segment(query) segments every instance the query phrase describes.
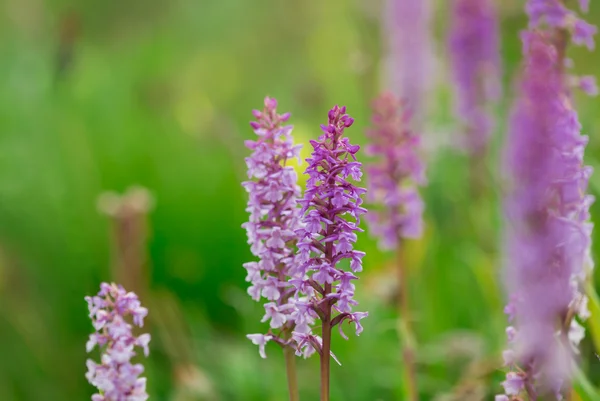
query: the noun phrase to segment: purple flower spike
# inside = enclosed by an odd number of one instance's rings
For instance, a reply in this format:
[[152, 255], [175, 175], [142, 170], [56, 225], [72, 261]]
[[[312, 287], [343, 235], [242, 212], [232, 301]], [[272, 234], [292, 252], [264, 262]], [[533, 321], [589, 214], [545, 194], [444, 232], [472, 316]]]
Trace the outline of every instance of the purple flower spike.
[[373, 127], [367, 131], [367, 136], [372, 140], [367, 150], [368, 154], [380, 157], [377, 161], [367, 167], [369, 175], [369, 202], [382, 206], [380, 210], [373, 210], [366, 216], [372, 233], [380, 238], [380, 248], [385, 249], [396, 249], [401, 238], [419, 238], [422, 233], [422, 214], [424, 205], [416, 186], [425, 184], [424, 166], [419, 155], [420, 138], [409, 129], [411, 116], [404, 103], [399, 101], [391, 92], [380, 95], [373, 103]]
[[[355, 186], [350, 180], [361, 180], [361, 163], [357, 161], [355, 155], [360, 147], [350, 144], [348, 137], [344, 137], [344, 130], [352, 125], [354, 121], [346, 112], [346, 108], [335, 106], [328, 114], [328, 124], [321, 126], [323, 133], [318, 139], [310, 142], [313, 148], [312, 156], [307, 159], [308, 165], [306, 172], [309, 176], [304, 196], [301, 201], [304, 227], [298, 230], [299, 238], [298, 248], [299, 272], [301, 279], [297, 284], [297, 297], [306, 296], [309, 300], [303, 307], [296, 310], [296, 323], [313, 321], [316, 316], [322, 320], [323, 331], [346, 321], [355, 324], [357, 336], [362, 330], [360, 320], [368, 315], [365, 313], [351, 311], [357, 303], [354, 299], [354, 281], [358, 279], [355, 273], [362, 271], [362, 259], [364, 253], [353, 249], [357, 232], [362, 231], [359, 227], [360, 216], [367, 211], [361, 206], [362, 202], [361, 195], [365, 193], [365, 189]], [[328, 347], [330, 342], [324, 333], [323, 340], [309, 332], [301, 332], [297, 329], [294, 337], [303, 341], [298, 342], [298, 353], [309, 354], [313, 348]], [[304, 329], [310, 330], [309, 325], [302, 325]]]
[[[572, 11], [566, 8], [561, 0], [528, 0], [526, 6], [526, 11], [530, 20], [530, 29], [538, 28], [542, 27], [544, 23], [550, 28], [565, 29], [571, 33], [573, 43], [577, 45], [584, 45], [591, 50], [594, 48], [594, 36], [597, 32], [597, 28], [581, 19]], [[580, 7], [584, 12], [588, 12], [589, 0], [580, 0]]]
[[404, 99], [409, 99], [411, 108], [419, 112], [415, 118], [419, 124], [422, 119], [427, 93], [431, 87], [434, 65], [432, 30], [430, 26], [432, 14], [431, 0], [386, 0], [383, 19], [385, 26], [384, 34], [387, 45], [387, 77], [386, 87], [392, 88], [392, 92], [397, 96]]
[[[590, 24], [577, 16], [575, 12], [566, 8], [561, 0], [527, 0], [526, 9], [530, 19], [530, 29], [541, 29], [547, 32], [553, 31], [557, 37], [562, 38], [564, 32], [570, 35], [572, 43], [576, 45], [585, 45], [589, 50], [593, 50], [595, 46], [594, 37], [598, 30], [596, 26]], [[580, 89], [590, 96], [596, 96], [598, 92], [594, 76], [583, 76], [581, 77], [565, 77], [570, 79], [572, 86]], [[579, 5], [583, 12], [587, 12], [589, 7], [589, 0], [580, 0]], [[560, 46], [563, 54], [567, 43], [557, 43], [563, 40], [559, 39], [554, 46]], [[568, 67], [572, 67], [572, 60], [566, 59], [561, 61]]]
[[125, 291], [121, 285], [102, 283], [100, 291], [95, 297], [84, 297], [88, 304], [91, 319], [96, 332], [91, 334], [86, 346], [87, 352], [91, 352], [97, 345], [102, 350], [101, 363], [99, 364], [89, 358], [86, 363], [88, 370], [86, 377], [91, 384], [98, 388], [99, 393], [92, 395], [92, 401], [143, 401], [149, 399], [146, 390], [146, 378], [138, 377], [145, 370], [141, 364], [131, 364], [130, 359], [136, 354], [135, 347], [141, 348], [147, 357], [149, 353], [148, 345], [150, 340], [150, 334], [142, 334], [136, 337], [132, 332], [132, 325], [127, 322], [126, 318], [130, 317], [135, 325], [141, 327], [148, 312], [146, 308], [142, 307], [135, 293]]
[[499, 98], [501, 89], [500, 82], [500, 60], [498, 27], [496, 11], [492, 0], [457, 0], [453, 2], [451, 29], [449, 36], [449, 44], [457, 103], [457, 114], [465, 126], [466, 132], [465, 147], [470, 153], [475, 154], [484, 150], [489, 140], [493, 128], [492, 117], [488, 110], [491, 103]]
[[594, 199], [586, 194], [591, 169], [583, 165], [583, 155], [587, 137], [580, 135], [581, 128], [574, 110], [558, 50], [551, 32], [533, 30], [523, 33], [524, 65], [517, 98], [513, 108], [505, 153], [506, 172], [511, 186], [506, 202], [506, 213], [508, 224], [506, 235], [507, 256], [506, 279], [511, 301], [505, 310], [515, 325], [508, 332], [514, 352], [505, 353], [506, 362], [519, 371], [510, 371], [504, 384], [506, 395], [517, 398], [523, 393], [528, 394], [528, 399], [553, 394], [559, 399], [561, 390], [570, 380], [573, 353], [583, 336], [583, 328], [574, 318], [584, 319], [587, 315], [586, 299], [581, 290], [584, 279], [593, 265], [590, 255], [591, 229], [588, 210]]
[[[249, 181], [242, 183], [249, 195], [247, 210], [250, 214], [250, 220], [241, 226], [246, 229], [252, 253], [260, 260], [243, 264], [248, 273], [246, 280], [251, 283], [248, 293], [256, 301], [266, 298], [265, 313], [262, 322], [269, 322], [271, 330], [280, 330], [280, 336], [270, 331], [267, 335], [257, 334], [248, 335], [249, 339], [259, 347], [260, 356], [265, 357], [265, 344], [271, 340], [284, 342], [288, 340], [295, 325], [296, 300], [290, 298], [295, 292], [292, 282], [302, 278], [299, 272], [296, 254], [297, 231], [302, 227], [297, 200], [301, 193], [297, 181], [297, 175], [293, 168], [287, 164], [290, 159], [299, 158], [300, 146], [295, 146], [291, 135], [292, 127], [283, 125], [290, 117], [289, 112], [279, 116], [276, 111], [277, 100], [266, 97], [263, 111], [254, 110], [253, 115], [258, 119], [250, 123], [258, 138], [254, 141], [246, 141], [246, 147], [253, 151], [252, 155], [246, 159]], [[302, 324], [312, 323], [310, 316], [304, 316], [307, 321]]]

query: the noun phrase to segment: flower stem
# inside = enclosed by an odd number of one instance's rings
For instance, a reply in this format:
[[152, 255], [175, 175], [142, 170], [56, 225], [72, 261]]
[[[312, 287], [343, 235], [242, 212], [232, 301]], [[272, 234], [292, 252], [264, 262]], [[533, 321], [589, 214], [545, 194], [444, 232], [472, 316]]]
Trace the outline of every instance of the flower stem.
[[471, 193], [474, 200], [479, 201], [484, 196], [488, 179], [485, 162], [486, 154], [486, 147], [478, 152], [470, 156], [469, 166]]
[[299, 401], [299, 394], [297, 377], [296, 368], [296, 358], [293, 347], [288, 346], [284, 346], [284, 353], [286, 365], [286, 372], [288, 384], [289, 398], [290, 401]]
[[398, 301], [398, 308], [400, 313], [399, 324], [399, 334], [401, 343], [404, 379], [404, 386], [405, 396], [407, 401], [418, 401], [416, 372], [415, 359], [415, 352], [412, 345], [413, 341], [413, 337], [411, 325], [411, 318], [409, 300], [409, 284], [407, 279], [408, 275], [404, 258], [404, 243], [400, 240], [397, 247], [397, 276], [399, 288]]
[[[331, 306], [327, 303], [326, 310], [322, 322], [322, 350], [320, 362], [321, 386], [321, 394], [320, 401], [329, 401], [330, 373], [330, 367], [331, 333]], [[331, 291], [331, 284], [325, 284], [325, 294], [329, 294]]]
[[[331, 321], [332, 305], [329, 301], [323, 302], [322, 327], [322, 351], [320, 357], [321, 394], [320, 401], [329, 401], [330, 389], [330, 380], [331, 326]], [[333, 242], [328, 242], [325, 246], [325, 259], [331, 263], [333, 262]], [[325, 283], [324, 288], [323, 299], [327, 300], [328, 295], [332, 292], [332, 285], [329, 283]], [[327, 238], [333, 234], [333, 226], [327, 226], [326, 234]], [[330, 210], [333, 208], [330, 201], [327, 208]]]

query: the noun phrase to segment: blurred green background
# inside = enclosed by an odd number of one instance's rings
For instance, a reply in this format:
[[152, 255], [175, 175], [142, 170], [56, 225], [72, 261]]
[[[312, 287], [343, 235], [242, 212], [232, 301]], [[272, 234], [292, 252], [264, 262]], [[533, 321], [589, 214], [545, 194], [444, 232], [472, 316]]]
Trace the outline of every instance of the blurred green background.
[[[281, 111], [291, 111], [298, 143], [316, 136], [332, 104], [345, 104], [357, 123], [348, 132], [353, 141], [364, 145], [370, 101], [381, 90], [382, 44], [380, 1], [176, 0], [2, 0], [0, 7], [0, 401], [56, 401], [89, 399], [94, 389], [85, 381], [85, 343], [92, 330], [83, 296], [97, 292], [100, 281], [118, 280], [138, 292], [150, 312], [147, 329], [152, 333], [151, 357], [145, 362], [151, 400], [286, 400], [282, 352], [274, 345], [268, 347], [268, 360], [263, 360], [244, 334], [263, 331], [261, 305], [247, 297], [242, 263], [251, 260], [244, 230], [246, 194], [240, 184], [245, 177], [243, 140], [254, 136], [248, 125], [251, 108], [261, 108], [265, 94], [278, 98]], [[452, 98], [445, 47], [446, 1], [437, 1], [435, 18], [437, 71], [424, 136], [427, 148], [429, 186], [425, 189], [427, 230], [423, 240], [408, 244], [420, 393], [423, 400], [484, 400], [499, 392], [503, 375], [499, 355], [505, 344], [502, 281], [500, 189], [497, 161], [520, 52], [518, 32], [525, 24], [521, 1], [500, 1], [505, 98], [497, 108], [498, 125], [488, 165], [490, 179], [483, 195], [475, 200], [469, 193], [469, 159], [452, 147], [459, 129], [452, 115]], [[357, 290], [361, 310], [370, 310], [363, 335], [345, 341], [335, 335], [333, 348], [343, 366], [332, 366], [332, 399], [351, 401], [397, 400], [402, 398], [400, 349], [394, 305], [393, 255], [379, 252], [373, 239], [363, 234], [356, 247], [366, 251], [365, 270]], [[583, 129], [590, 137], [586, 158], [593, 167], [600, 166], [600, 103], [598, 98], [577, 98]], [[302, 399], [318, 399], [318, 359], [298, 360]], [[591, 334], [581, 346], [582, 368], [591, 383], [600, 384], [600, 363], [595, 356]], [[573, 53], [577, 72], [599, 75], [600, 54], [577, 49]], [[147, 187], [151, 200], [139, 189], [122, 198], [109, 194], [98, 200], [105, 191], [125, 192], [132, 186]], [[592, 177], [590, 192], [600, 194], [600, 172]], [[600, 24], [600, 6], [592, 4], [591, 23]], [[595, 234], [594, 255], [598, 255], [600, 236]], [[594, 218], [599, 218], [600, 203], [592, 207]]]

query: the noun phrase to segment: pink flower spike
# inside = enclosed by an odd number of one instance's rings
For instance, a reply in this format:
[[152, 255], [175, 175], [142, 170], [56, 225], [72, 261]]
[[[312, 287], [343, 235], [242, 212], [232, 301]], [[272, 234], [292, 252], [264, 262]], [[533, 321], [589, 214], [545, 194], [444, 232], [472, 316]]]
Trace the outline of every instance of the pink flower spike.
[[146, 308], [142, 307], [136, 295], [131, 292], [127, 293], [121, 286], [114, 284], [102, 283], [98, 295], [92, 298], [86, 297], [93, 324], [97, 332], [91, 334], [86, 345], [87, 352], [91, 352], [96, 345], [105, 346], [102, 352], [100, 365], [90, 359], [86, 362], [88, 370], [86, 377], [91, 384], [98, 388], [99, 393], [92, 395], [92, 400], [101, 400], [108, 401], [129, 399], [139, 401], [145, 401], [148, 397], [145, 388], [145, 378], [138, 377], [143, 371], [143, 366], [139, 364], [132, 365], [129, 360], [136, 354], [135, 347], [142, 347], [145, 357], [149, 355], [150, 334], [142, 334], [137, 337], [133, 335], [131, 324], [127, 322], [125, 318], [130, 318], [136, 326], [141, 327], [148, 312]]
[[257, 120], [250, 123], [256, 135], [255, 141], [246, 141], [246, 146], [252, 153], [246, 160], [249, 180], [242, 183], [248, 194], [247, 210], [250, 215], [248, 221], [241, 226], [246, 230], [251, 251], [257, 260], [243, 264], [248, 273], [246, 280], [250, 282], [248, 293], [254, 301], [268, 300], [265, 304], [265, 314], [261, 321], [270, 325], [270, 335], [251, 334], [247, 337], [255, 344], [259, 346], [259, 353], [264, 358], [264, 346], [268, 340], [284, 341], [295, 327], [295, 309], [290, 297], [295, 291], [294, 283], [301, 279], [304, 273], [299, 269], [300, 259], [296, 254], [297, 232], [302, 226], [297, 201], [301, 194], [295, 170], [287, 164], [290, 159], [299, 158], [300, 146], [294, 145], [292, 134], [292, 127], [284, 124], [290, 117], [290, 113], [277, 114], [277, 101], [273, 98], [265, 97], [263, 111], [254, 111], [253, 115]]

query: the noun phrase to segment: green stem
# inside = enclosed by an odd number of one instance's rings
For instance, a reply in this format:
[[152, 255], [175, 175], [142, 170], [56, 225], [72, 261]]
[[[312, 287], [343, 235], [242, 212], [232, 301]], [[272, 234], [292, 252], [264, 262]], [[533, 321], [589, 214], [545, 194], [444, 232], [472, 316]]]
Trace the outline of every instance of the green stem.
[[[321, 388], [321, 394], [320, 401], [329, 401], [330, 385], [330, 367], [331, 333], [331, 306], [327, 305], [327, 309], [324, 314], [324, 318], [322, 320], [322, 350], [320, 362]], [[325, 284], [325, 294], [329, 294], [331, 291], [331, 284]]]
[[487, 177], [485, 161], [486, 154], [486, 150], [482, 148], [481, 153], [472, 154], [470, 158], [470, 164], [469, 168], [470, 172], [470, 185], [471, 194], [474, 200], [478, 201], [482, 198], [485, 193], [486, 183], [489, 178]]
[[[319, 401], [329, 401], [330, 389], [330, 381], [331, 337], [332, 304], [330, 302], [327, 298], [332, 291], [332, 285], [329, 283], [324, 283], [324, 289], [323, 298], [325, 301], [322, 305], [322, 351], [320, 355], [321, 396]], [[328, 262], [333, 264], [333, 242], [327, 242], [325, 246], [325, 258]], [[326, 237], [333, 235], [333, 226], [328, 224], [326, 232]], [[330, 201], [328, 205], [328, 210], [333, 209]]]
[[299, 401], [299, 394], [297, 377], [296, 368], [296, 358], [293, 347], [287, 346], [284, 349], [284, 353], [286, 365], [286, 372], [288, 384], [289, 396], [290, 401]]
[[409, 300], [409, 287], [407, 270], [404, 261], [403, 242], [399, 241], [397, 249], [397, 269], [399, 290], [398, 299], [398, 308], [400, 313], [399, 326], [399, 333], [402, 351], [402, 359], [404, 366], [403, 372], [404, 380], [404, 388], [407, 401], [418, 401], [416, 369], [415, 362], [415, 352], [413, 346], [413, 338], [411, 326], [411, 318]]

